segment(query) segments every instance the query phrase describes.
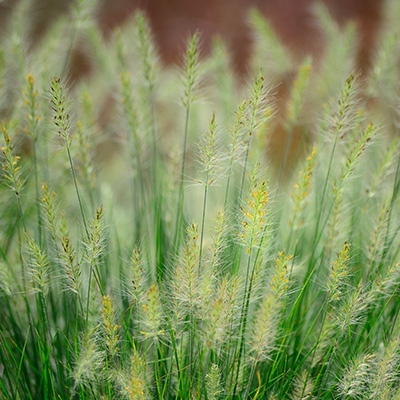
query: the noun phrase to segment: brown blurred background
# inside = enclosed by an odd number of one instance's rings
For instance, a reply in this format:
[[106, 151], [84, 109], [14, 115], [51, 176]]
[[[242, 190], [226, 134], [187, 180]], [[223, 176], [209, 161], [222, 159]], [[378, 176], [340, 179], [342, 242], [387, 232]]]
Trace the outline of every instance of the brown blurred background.
[[[225, 39], [230, 50], [235, 69], [239, 75], [245, 74], [251, 50], [252, 39], [247, 22], [247, 11], [253, 7], [257, 8], [270, 22], [279, 37], [297, 59], [301, 59], [307, 54], [317, 55], [323, 48], [323, 37], [319, 32], [310, 8], [316, 0], [203, 0], [199, 1], [189, 0], [101, 0], [97, 18], [100, 26], [105, 35], [132, 16], [138, 8], [146, 10], [164, 63], [174, 63], [181, 59], [183, 45], [188, 35], [196, 30], [201, 30], [205, 54], [209, 50], [213, 36], [218, 34]], [[369, 66], [371, 52], [380, 22], [382, 4], [382, 0], [322, 0], [339, 24], [343, 24], [350, 20], [355, 20], [357, 24], [361, 43], [357, 55], [358, 67], [363, 71]], [[57, 17], [69, 11], [72, 0], [32, 0], [32, 37], [36, 40], [45, 32], [51, 22], [55, 21]], [[10, 13], [18, 0], [0, 0], [0, 25], [5, 24]], [[72, 69], [78, 73], [80, 67]]]
[[[357, 27], [359, 43], [356, 49], [356, 73], [366, 73], [371, 62], [382, 18], [383, 0], [200, 0], [100, 0], [96, 18], [105, 38], [110, 37], [115, 28], [132, 18], [137, 8], [146, 11], [162, 62], [167, 65], [181, 62], [187, 38], [197, 30], [201, 32], [202, 53], [206, 55], [211, 50], [214, 36], [219, 34], [226, 42], [238, 81], [246, 79], [252, 52], [253, 38], [248, 18], [250, 8], [256, 8], [268, 20], [280, 41], [284, 44], [295, 61], [300, 62], [310, 53], [317, 61], [324, 52], [324, 36], [320, 30], [312, 7], [318, 2], [323, 3], [340, 26], [344, 27], [347, 22], [354, 21]], [[288, 94], [295, 71], [285, 72], [275, 78], [276, 89], [276, 116], [268, 147], [271, 154], [270, 158], [273, 164], [278, 165], [288, 133], [282, 123]], [[31, 0], [31, 45], [35, 44], [57, 18], [70, 12], [74, 0]], [[76, 82], [81, 76], [90, 73], [92, 61], [85, 51], [75, 46], [69, 58], [68, 71], [72, 82]], [[297, 125], [294, 129], [289, 159], [293, 157], [299, 146], [306, 152], [306, 142], [310, 142], [307, 125], [312, 122], [307, 120], [305, 128]], [[19, 0], [0, 0], [0, 24], [6, 26], [9, 16]], [[108, 96], [98, 114], [101, 123], [113, 111], [114, 97]]]

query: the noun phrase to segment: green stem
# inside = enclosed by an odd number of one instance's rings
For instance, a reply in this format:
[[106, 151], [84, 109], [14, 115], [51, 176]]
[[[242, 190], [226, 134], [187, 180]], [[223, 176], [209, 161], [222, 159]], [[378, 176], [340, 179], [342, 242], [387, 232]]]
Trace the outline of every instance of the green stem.
[[382, 256], [381, 261], [381, 265], [385, 261], [389, 248], [388, 244], [392, 217], [393, 207], [394, 209], [394, 204], [398, 196], [398, 195], [400, 188], [400, 152], [399, 155], [394, 182], [392, 195], [389, 207], [387, 227], [386, 228], [385, 239], [384, 243]]
[[66, 148], [70, 166], [70, 168], [73, 179], [75, 190], [77, 197], [81, 214], [86, 234], [86, 235], [89, 240], [89, 231], [87, 225], [82, 202], [79, 190], [77, 183], [76, 175], [72, 159], [68, 142], [67, 143], [67, 139], [65, 142], [65, 146]]
[[257, 357], [257, 359], [252, 363], [250, 375], [248, 380], [245, 392], [243, 398], [245, 400], [247, 399], [251, 386], [252, 381], [253, 379], [257, 364], [258, 364], [259, 357]]
[[36, 200], [36, 207], [38, 223], [38, 232], [39, 244], [39, 248], [42, 248], [42, 227], [41, 210], [40, 203], [39, 184], [37, 163], [37, 155], [36, 142], [34, 139], [33, 146], [33, 154], [34, 172], [35, 178]]
[[240, 326], [241, 326], [241, 338], [240, 345], [238, 353], [238, 363], [235, 381], [235, 384], [233, 392], [233, 396], [235, 396], [239, 377], [240, 369], [242, 354], [244, 347], [245, 335], [247, 323], [247, 317], [250, 300], [253, 281], [254, 273], [255, 268], [252, 269], [250, 281], [249, 282], [250, 268], [253, 248], [251, 242], [247, 267], [245, 285], [245, 292], [243, 297], [243, 301]]
[[24, 215], [22, 207], [22, 204], [19, 192], [16, 192], [17, 201], [19, 212], [23, 227], [24, 233], [27, 234], [27, 229]]
[[245, 157], [245, 159], [242, 176], [241, 180], [241, 184], [240, 186], [238, 204], [240, 205], [243, 193], [245, 177], [247, 169], [249, 154], [250, 146], [251, 140], [250, 142], [252, 132], [250, 132], [249, 135]]
[[318, 211], [317, 220], [313, 241], [312, 240], [313, 246], [309, 264], [308, 271], [305, 277], [307, 278], [307, 276], [314, 263], [314, 259], [316, 250], [318, 246], [319, 241], [322, 236], [322, 232], [323, 231], [319, 232], [321, 220], [325, 197], [326, 195], [327, 187], [331, 172], [333, 160], [338, 142], [339, 133], [339, 129], [337, 129], [334, 142], [329, 161], [328, 168], [325, 180], [321, 198]]
[[184, 132], [183, 149], [181, 169], [180, 179], [180, 183], [178, 199], [178, 203], [176, 217], [175, 229], [174, 246], [176, 253], [178, 253], [180, 245], [182, 217], [184, 201], [184, 186], [185, 164], [187, 147], [188, 129], [189, 125], [190, 109], [190, 102], [187, 102], [186, 110], [185, 125]]
[[203, 244], [204, 230], [205, 224], [206, 206], [207, 202], [208, 186], [208, 174], [207, 172], [206, 182], [204, 190], [203, 206], [202, 217], [201, 229], [200, 240], [199, 257], [199, 261], [198, 268], [200, 274], [201, 266], [202, 254]]
[[157, 146], [157, 136], [155, 112], [154, 99], [154, 88], [152, 84], [149, 84], [149, 103], [151, 123], [151, 129], [153, 141], [153, 203], [155, 218], [155, 224], [156, 230], [155, 235], [156, 241], [155, 245], [156, 253], [156, 263], [157, 267], [156, 276], [160, 283], [163, 276], [163, 263], [162, 234], [163, 236], [161, 219], [162, 213], [162, 198], [159, 193], [162, 193], [162, 187], [159, 188], [158, 175], [158, 158], [159, 156]]
[[227, 183], [225, 192], [224, 209], [224, 213], [226, 213], [226, 211], [228, 200], [228, 196], [230, 187], [230, 183], [232, 172], [232, 165], [230, 165], [228, 175]]

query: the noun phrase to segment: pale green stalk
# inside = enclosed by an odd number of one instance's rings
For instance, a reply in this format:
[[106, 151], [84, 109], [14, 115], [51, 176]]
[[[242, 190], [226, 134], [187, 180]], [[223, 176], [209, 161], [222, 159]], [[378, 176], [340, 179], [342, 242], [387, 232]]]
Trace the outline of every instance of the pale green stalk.
[[243, 129], [245, 114], [246, 103], [244, 100], [239, 106], [236, 112], [236, 118], [234, 127], [232, 133], [231, 143], [229, 153], [228, 177], [226, 187], [225, 193], [224, 208], [225, 213], [227, 206], [229, 192], [233, 169], [233, 165], [238, 156], [237, 153], [238, 153], [239, 141]]
[[320, 228], [322, 213], [324, 209], [323, 206], [324, 205], [327, 188], [331, 173], [333, 161], [338, 143], [339, 141], [348, 130], [351, 125], [351, 112], [353, 112], [352, 105], [354, 90], [355, 79], [352, 73], [346, 82], [346, 83], [338, 102], [339, 107], [337, 112], [333, 117], [333, 125], [332, 129], [334, 130], [334, 143], [330, 154], [327, 171], [321, 196], [317, 211], [317, 218], [316, 227], [314, 233], [312, 252], [309, 265], [312, 269], [315, 254], [319, 241], [322, 235], [322, 230], [320, 233]]
[[27, 122], [27, 126], [24, 131], [32, 138], [33, 144], [33, 159], [35, 180], [36, 202], [36, 208], [38, 223], [38, 227], [39, 247], [42, 247], [42, 223], [40, 203], [38, 171], [37, 148], [38, 135], [37, 130], [41, 116], [38, 112], [38, 104], [36, 99], [38, 92], [35, 88], [33, 75], [28, 72], [26, 90], [24, 91], [25, 99], [25, 104], [28, 108], [28, 112], [26, 116]]
[[54, 122], [57, 128], [57, 132], [63, 140], [67, 153], [71, 172], [82, 218], [85, 230], [86, 236], [89, 234], [81, 198], [77, 182], [75, 170], [72, 159], [70, 150], [71, 136], [71, 128], [70, 115], [68, 114], [64, 91], [59, 78], [54, 77], [51, 86], [50, 91], [54, 114]]
[[204, 233], [206, 213], [207, 199], [208, 189], [214, 181], [214, 175], [216, 171], [217, 165], [217, 156], [216, 135], [216, 131], [215, 112], [210, 121], [209, 126], [209, 130], [204, 137], [203, 142], [200, 147], [201, 159], [203, 165], [205, 170], [206, 175], [204, 183], [202, 182], [204, 186], [203, 207], [202, 214], [200, 238], [199, 257], [199, 262], [198, 267], [200, 273], [202, 257], [202, 252]]
[[184, 187], [185, 167], [186, 159], [187, 143], [189, 128], [189, 122], [191, 103], [192, 105], [198, 78], [199, 38], [199, 34], [195, 33], [189, 42], [186, 54], [186, 60], [184, 82], [185, 87], [184, 92], [183, 104], [186, 108], [186, 109], [183, 144], [183, 149], [182, 158], [178, 199], [177, 213], [175, 227], [174, 247], [176, 252], [179, 251], [181, 236], [181, 230], [184, 202]]
[[248, 102], [248, 123], [247, 128], [246, 149], [243, 169], [240, 187], [239, 192], [239, 197], [238, 204], [240, 204], [243, 193], [244, 187], [245, 178], [249, 159], [249, 155], [251, 144], [251, 138], [255, 131], [260, 125], [262, 121], [265, 117], [264, 113], [266, 112], [265, 105], [266, 107], [266, 89], [263, 75], [260, 72], [252, 87], [252, 91], [251, 96]]

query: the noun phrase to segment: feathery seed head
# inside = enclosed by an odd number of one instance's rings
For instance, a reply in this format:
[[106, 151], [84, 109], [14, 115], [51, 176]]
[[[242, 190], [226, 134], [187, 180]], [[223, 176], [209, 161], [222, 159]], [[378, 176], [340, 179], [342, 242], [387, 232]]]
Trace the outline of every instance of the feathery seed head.
[[367, 248], [368, 258], [368, 262], [367, 266], [369, 270], [372, 265], [376, 260], [379, 256], [380, 250], [384, 246], [385, 234], [387, 228], [389, 213], [389, 205], [385, 202], [380, 208], [378, 218], [374, 222], [375, 227], [371, 232], [370, 239], [370, 243]]
[[348, 295], [346, 300], [342, 307], [338, 311], [337, 309], [335, 315], [338, 325], [344, 333], [351, 328], [351, 326], [358, 324], [361, 320], [365, 312], [374, 299], [374, 292], [369, 290], [369, 288], [367, 288], [360, 282], [356, 289], [352, 291], [351, 295]]
[[262, 299], [260, 307], [257, 312], [252, 332], [251, 346], [256, 355], [257, 360], [268, 358], [273, 350], [278, 331], [279, 322], [281, 317], [280, 312], [283, 306], [283, 301], [289, 286], [289, 269], [287, 265], [292, 258], [292, 255], [286, 256], [284, 252], [280, 252], [279, 256], [276, 260], [276, 266], [274, 275], [270, 283], [271, 287]]
[[139, 354], [135, 351], [131, 359], [131, 364], [130, 373], [128, 381], [128, 385], [125, 388], [128, 394], [130, 400], [143, 400], [149, 397], [147, 390], [145, 382], [145, 367]]
[[120, 74], [121, 76], [121, 71], [127, 71], [127, 63], [125, 53], [124, 45], [121, 36], [121, 32], [120, 28], [118, 28], [114, 30], [114, 35], [116, 47], [117, 59], [119, 64]]
[[307, 371], [301, 371], [303, 372], [294, 379], [293, 387], [293, 392], [290, 397], [290, 400], [313, 400], [316, 398], [310, 394], [313, 392], [314, 382], [311, 380]]
[[334, 135], [340, 139], [351, 129], [354, 116], [354, 110], [357, 108], [353, 106], [355, 95], [355, 78], [353, 73], [347, 79], [345, 83], [344, 87], [338, 100], [337, 106], [337, 110], [333, 113], [332, 117], [332, 124], [331, 129], [334, 133]]
[[1, 147], [2, 153], [2, 163], [3, 175], [6, 181], [7, 186], [18, 196], [22, 190], [21, 173], [20, 168], [18, 165], [20, 157], [13, 154], [13, 148], [12, 141], [5, 127], [3, 127], [3, 136], [5, 141], [5, 145]]
[[110, 356], [113, 357], [117, 353], [118, 349], [118, 331], [119, 327], [116, 323], [115, 325], [114, 309], [112, 308], [110, 296], [103, 296], [103, 312], [102, 310], [103, 318], [103, 325], [105, 332], [107, 345]]
[[32, 85], [33, 85], [34, 81], [33, 75], [30, 73], [28, 73], [27, 78], [29, 84]]
[[311, 66], [311, 58], [307, 57], [305, 61], [301, 65], [298, 70], [297, 75], [292, 87], [289, 102], [287, 107], [288, 109], [287, 113], [288, 117], [286, 124], [288, 130], [292, 130], [295, 125], [301, 112], [301, 110], [304, 100], [304, 93], [307, 87], [310, 78]]
[[399, 282], [400, 276], [400, 263], [388, 267], [385, 277], [379, 277], [372, 288], [374, 292], [378, 293], [385, 297], [389, 297], [393, 295], [397, 289], [396, 289]]
[[362, 399], [367, 391], [371, 380], [371, 376], [373, 372], [374, 364], [376, 361], [376, 354], [367, 354], [350, 361], [350, 365], [346, 370], [341, 380], [338, 385], [339, 393], [343, 395], [343, 397], [347, 398]]
[[386, 344], [384, 352], [378, 359], [378, 365], [375, 371], [375, 373], [371, 380], [370, 393], [370, 399], [373, 400], [389, 399], [391, 389], [395, 383], [399, 381], [398, 372], [400, 358], [399, 349], [399, 340], [397, 336]]
[[226, 219], [222, 211], [218, 211], [216, 218], [215, 234], [211, 236], [212, 242], [211, 246], [209, 248], [209, 254], [201, 278], [199, 300], [199, 307], [201, 308], [206, 319], [209, 312], [210, 301], [214, 294], [218, 273], [217, 267], [218, 267], [220, 261], [220, 257], [224, 244], [223, 237], [226, 227]]
[[143, 299], [144, 293], [144, 287], [146, 278], [144, 270], [145, 263], [141, 254], [141, 250], [135, 247], [135, 248], [130, 259], [130, 268], [128, 292], [131, 297], [133, 301], [139, 302]]
[[97, 326], [84, 332], [80, 340], [80, 349], [78, 358], [74, 369], [72, 375], [75, 382], [75, 387], [81, 384], [88, 384], [96, 379], [98, 372], [102, 365], [101, 354], [96, 344]]
[[207, 375], [206, 378], [206, 383], [207, 395], [208, 399], [212, 400], [216, 400], [219, 398], [219, 394], [223, 392], [222, 391], [220, 384], [220, 380], [221, 378], [219, 369], [218, 365], [213, 363], [211, 366], [210, 371]]
[[66, 277], [66, 285], [69, 290], [78, 295], [82, 286], [82, 273], [80, 264], [75, 258], [75, 251], [72, 245], [68, 236], [64, 235], [61, 238], [61, 244], [60, 259], [63, 266]]
[[31, 237], [27, 235], [26, 237], [28, 246], [29, 260], [30, 272], [34, 286], [34, 290], [45, 295], [47, 292], [49, 285], [50, 278], [49, 277], [49, 267], [46, 255], [39, 247], [35, 241]]
[[376, 195], [380, 186], [390, 172], [397, 157], [395, 157], [399, 154], [400, 148], [400, 142], [396, 137], [393, 141], [390, 146], [385, 152], [385, 154], [377, 171], [373, 178], [372, 182], [369, 188], [367, 189], [369, 198]]
[[54, 123], [57, 129], [57, 132], [64, 141], [64, 143], [69, 147], [72, 138], [71, 131], [71, 120], [67, 108], [65, 93], [60, 78], [54, 77], [51, 84], [50, 91], [51, 101], [54, 114]]
[[4, 263], [0, 262], [0, 293], [1, 291], [7, 296], [11, 296], [13, 292], [12, 288], [13, 290], [12, 274], [9, 268]]
[[28, 73], [27, 78], [27, 84], [25, 92], [24, 90], [25, 100], [25, 104], [29, 110], [26, 115], [27, 123], [27, 127], [25, 128], [25, 132], [32, 137], [35, 142], [37, 139], [37, 127], [40, 120], [41, 116], [38, 112], [39, 105], [36, 100], [38, 93], [34, 86], [34, 79], [31, 73]]
[[87, 261], [91, 266], [95, 265], [98, 259], [104, 251], [104, 221], [103, 223], [104, 209], [102, 204], [95, 212], [95, 218], [91, 222], [89, 230], [89, 237], [85, 239], [84, 243], [87, 249], [86, 256]]
[[161, 327], [163, 320], [163, 311], [158, 288], [154, 283], [147, 292], [142, 305], [144, 318], [143, 323], [144, 329], [141, 333], [145, 335], [146, 338], [151, 338], [154, 340], [158, 340], [159, 336], [163, 335], [164, 333]]
[[136, 20], [139, 37], [139, 43], [144, 72], [145, 79], [148, 86], [151, 92], [154, 90], [155, 78], [155, 64], [156, 60], [155, 51], [153, 47], [153, 42], [149, 25], [143, 13], [139, 11], [136, 15]]
[[223, 212], [221, 210], [217, 212], [216, 220], [215, 233], [212, 237], [212, 243], [209, 250], [210, 254], [207, 265], [209, 265], [210, 271], [213, 275], [218, 265], [220, 254], [224, 246], [224, 242], [223, 238], [227, 227], [226, 224], [226, 218]]
[[341, 292], [341, 288], [343, 287], [347, 273], [346, 268], [347, 268], [346, 264], [345, 264], [348, 258], [348, 254], [350, 246], [347, 242], [345, 242], [343, 248], [339, 254], [338, 253], [337, 259], [333, 262], [327, 284], [327, 289], [330, 294], [329, 302], [336, 301], [340, 299]]
[[234, 313], [235, 292], [237, 284], [238, 283], [228, 278], [224, 278], [209, 296], [205, 299], [204, 311], [203, 309], [202, 317], [204, 321], [205, 327], [204, 329], [206, 341], [206, 345], [208, 348], [215, 349], [217, 343], [221, 343], [225, 340], [230, 327], [231, 329], [236, 321], [233, 321]]
[[185, 67], [183, 80], [184, 84], [184, 96], [182, 100], [185, 107], [191, 104], [193, 100], [194, 94], [198, 79], [199, 57], [199, 42], [200, 36], [197, 31], [191, 38], [188, 43], [188, 47], [186, 53]]
[[266, 86], [264, 78], [261, 72], [260, 72], [252, 86], [252, 91], [249, 99], [247, 103], [248, 109], [248, 131], [250, 136], [255, 132], [257, 128], [265, 122], [265, 119], [271, 116], [271, 113], [266, 111], [268, 106], [267, 101], [268, 88]]
[[187, 232], [187, 237], [186, 250], [185, 254], [189, 254], [190, 253], [193, 257], [192, 250], [193, 250], [197, 248], [198, 234], [198, 226], [194, 223], [193, 223], [188, 226], [186, 230]]
[[373, 136], [376, 132], [376, 128], [374, 126], [372, 122], [364, 129], [361, 138], [357, 139], [354, 145], [351, 149], [350, 153], [346, 161], [346, 165], [342, 174], [342, 180], [340, 192], [341, 194], [344, 192], [347, 181], [354, 170], [359, 161], [360, 157], [364, 151], [367, 145], [371, 140]]
[[45, 223], [46, 227], [50, 230], [52, 237], [55, 243], [58, 241], [60, 234], [58, 227], [58, 222], [56, 208], [56, 193], [51, 191], [45, 182], [42, 186], [42, 201], [41, 203], [45, 218]]
[[199, 290], [199, 282], [198, 259], [199, 255], [198, 234], [198, 226], [192, 222], [187, 228], [187, 239], [185, 248], [176, 271], [176, 279], [174, 283], [177, 299], [179, 299], [180, 307], [191, 309], [193, 309], [198, 298]]
[[289, 268], [287, 264], [293, 257], [292, 255], [286, 256], [283, 250], [276, 259], [276, 266], [275, 273], [273, 277], [271, 282], [270, 282], [273, 294], [279, 298], [283, 297], [288, 288], [289, 282]]
[[231, 137], [230, 145], [228, 151], [229, 160], [230, 160], [229, 164], [229, 168], [231, 168], [234, 161], [238, 158], [240, 151], [243, 147], [240, 144], [240, 139], [243, 133], [244, 128], [245, 124], [246, 114], [246, 101], [243, 101], [238, 107], [235, 113], [236, 116], [234, 126], [232, 130]]
[[248, 195], [246, 207], [242, 208], [243, 218], [242, 222], [243, 228], [241, 237], [244, 244], [245, 244], [247, 253], [255, 246], [256, 246], [267, 224], [267, 208], [268, 198], [267, 181], [258, 182], [255, 178], [250, 194]]
[[206, 177], [206, 181], [202, 183], [206, 186], [210, 186], [214, 181], [214, 176], [218, 166], [217, 142], [216, 141], [216, 131], [217, 125], [215, 119], [215, 114], [214, 112], [209, 124], [209, 128], [206, 134], [204, 134], [202, 140], [200, 144], [200, 159], [205, 171]]
[[138, 123], [137, 112], [135, 104], [135, 100], [133, 94], [133, 89], [132, 78], [130, 73], [126, 54], [119, 30], [116, 33], [116, 47], [118, 64], [120, 83], [120, 101], [122, 104], [124, 113], [127, 123], [135, 142], [136, 147], [139, 147], [138, 132]]
[[295, 194], [292, 193], [292, 197], [294, 201], [295, 205], [295, 213], [301, 212], [304, 208], [305, 199], [306, 199], [309, 193], [310, 189], [310, 182], [313, 174], [313, 170], [315, 165], [316, 147], [313, 147], [311, 155], [307, 157], [306, 164], [303, 170], [299, 174], [300, 178], [298, 182], [295, 186]]
[[251, 348], [255, 355], [255, 360], [264, 360], [269, 358], [272, 351], [273, 351], [277, 333], [279, 321], [278, 318], [276, 303], [270, 292], [264, 296], [259, 309], [257, 310], [250, 343]]

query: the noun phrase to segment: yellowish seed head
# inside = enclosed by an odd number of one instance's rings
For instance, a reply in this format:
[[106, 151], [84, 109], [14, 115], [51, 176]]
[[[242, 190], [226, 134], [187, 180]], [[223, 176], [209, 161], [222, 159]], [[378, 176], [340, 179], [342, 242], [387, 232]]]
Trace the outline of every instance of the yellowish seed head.
[[30, 85], [33, 85], [34, 81], [34, 79], [33, 75], [29, 72], [27, 75], [27, 79]]

